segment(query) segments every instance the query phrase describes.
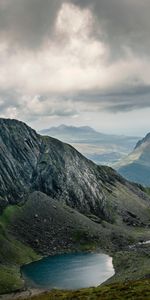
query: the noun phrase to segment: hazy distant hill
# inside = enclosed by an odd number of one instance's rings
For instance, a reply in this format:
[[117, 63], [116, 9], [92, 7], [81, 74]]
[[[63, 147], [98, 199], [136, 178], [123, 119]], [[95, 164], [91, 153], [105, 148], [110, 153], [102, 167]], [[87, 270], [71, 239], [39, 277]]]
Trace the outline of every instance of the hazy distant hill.
[[110, 165], [118, 161], [125, 156], [132, 150], [139, 139], [139, 137], [131, 137], [120, 135], [112, 135], [104, 134], [95, 130], [90, 127], [86, 126], [78, 127], [72, 126], [60, 125], [60, 126], [42, 130], [40, 133], [46, 135], [54, 137], [66, 142], [74, 146], [74, 147], [88, 158], [99, 164], [103, 164]]
[[150, 187], [150, 133], [148, 133], [144, 138], [137, 143], [135, 148], [134, 149], [131, 154], [130, 154], [125, 158], [118, 164], [117, 168], [118, 172], [128, 179], [145, 185]]

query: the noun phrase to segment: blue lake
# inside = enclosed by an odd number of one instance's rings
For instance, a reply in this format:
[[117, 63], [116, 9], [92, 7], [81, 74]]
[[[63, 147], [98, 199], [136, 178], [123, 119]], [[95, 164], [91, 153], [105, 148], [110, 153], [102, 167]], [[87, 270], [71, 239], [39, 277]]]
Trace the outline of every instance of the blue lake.
[[86, 253], [79, 253], [75, 254], [68, 254], [52, 256], [48, 257], [36, 262], [23, 266], [21, 270], [24, 278], [30, 287], [34, 287], [50, 289], [54, 288], [61, 289], [75, 289], [87, 287], [98, 286], [109, 278], [114, 274], [114, 268], [113, 270], [112, 260], [109, 256], [104, 254]]

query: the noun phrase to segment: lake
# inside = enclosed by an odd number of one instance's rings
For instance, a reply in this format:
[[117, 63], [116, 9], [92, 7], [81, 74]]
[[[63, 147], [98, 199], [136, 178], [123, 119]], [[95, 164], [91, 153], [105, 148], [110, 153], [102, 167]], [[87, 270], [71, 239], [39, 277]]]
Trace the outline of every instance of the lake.
[[103, 254], [91, 253], [77, 253], [73, 254], [69, 254], [50, 256], [39, 261], [23, 266], [21, 270], [23, 276], [27, 283], [30, 287], [34, 287], [50, 289], [56, 288], [59, 289], [77, 289], [87, 287], [98, 286], [109, 278], [114, 274], [114, 271], [112, 263], [112, 258], [107, 255]]

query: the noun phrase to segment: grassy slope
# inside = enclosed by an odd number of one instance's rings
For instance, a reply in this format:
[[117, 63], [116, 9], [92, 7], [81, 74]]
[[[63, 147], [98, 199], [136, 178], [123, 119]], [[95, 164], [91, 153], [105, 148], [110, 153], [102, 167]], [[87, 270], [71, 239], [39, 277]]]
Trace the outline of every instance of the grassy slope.
[[54, 291], [29, 298], [28, 299], [28, 300], [32, 299], [33, 300], [53, 300], [57, 299], [58, 300], [60, 299], [67, 300], [75, 299], [86, 300], [128, 300], [130, 299], [135, 300], [150, 299], [150, 280], [143, 280], [139, 281], [135, 281], [123, 283], [117, 283], [100, 287], [94, 288], [84, 289], [77, 291]]
[[150, 278], [150, 245], [145, 245], [141, 246], [137, 246], [129, 250], [126, 250], [115, 253], [114, 257], [113, 258], [113, 262], [115, 269], [116, 273], [114, 277], [110, 278], [108, 281], [108, 283], [128, 281], [129, 280], [136, 280], [144, 278]]
[[23, 287], [24, 283], [20, 275], [20, 265], [30, 262], [34, 260], [38, 259], [38, 255], [29, 247], [23, 244], [16, 239], [8, 233], [7, 227], [13, 214], [21, 208], [14, 206], [12, 207], [8, 207], [0, 218], [0, 293], [6, 293], [12, 291], [14, 291]]

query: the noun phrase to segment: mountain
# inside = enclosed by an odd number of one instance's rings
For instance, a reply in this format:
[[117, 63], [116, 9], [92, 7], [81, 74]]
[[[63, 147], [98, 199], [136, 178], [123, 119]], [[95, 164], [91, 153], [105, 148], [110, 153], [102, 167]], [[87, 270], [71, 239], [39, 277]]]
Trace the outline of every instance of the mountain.
[[[104, 166], [98, 166], [86, 158], [71, 146], [51, 137], [40, 135], [21, 121], [6, 119], [0, 119], [0, 241], [0, 294], [25, 288], [24, 283], [20, 275], [20, 265], [39, 259], [42, 256], [71, 251], [89, 250], [99, 248], [108, 253], [115, 256], [117, 251], [126, 248], [129, 244], [137, 242], [141, 239], [146, 240], [150, 239], [149, 232], [147, 228], [150, 224], [150, 197], [143, 192], [141, 187], [127, 181], [111, 168]], [[119, 272], [122, 267], [120, 262]], [[131, 277], [129, 272], [127, 278]]]
[[[113, 191], [119, 186], [126, 190], [127, 193], [134, 193], [138, 194], [138, 189], [134, 191], [132, 186], [121, 177], [113, 170], [107, 167], [101, 167], [96, 165], [82, 155], [72, 147], [48, 136], [41, 136], [25, 124], [15, 120], [10, 120], [0, 119], [0, 185], [1, 209], [8, 204], [19, 203], [25, 194], [35, 191], [40, 191], [59, 201], [67, 204], [85, 214], [92, 213], [106, 220], [112, 221], [116, 213], [116, 204], [108, 200], [108, 195], [115, 198]], [[124, 199], [120, 196], [118, 204], [121, 212], [122, 205], [129, 209], [130, 203], [123, 204]], [[130, 208], [134, 214], [137, 210], [134, 206]], [[139, 204], [139, 200], [137, 196], [137, 208]]]
[[127, 155], [133, 148], [139, 139], [138, 137], [132, 137], [115, 135], [111, 135], [105, 134], [98, 132], [90, 127], [86, 126], [79, 127], [71, 126], [61, 125], [57, 127], [51, 127], [51, 128], [40, 131], [40, 134], [48, 135], [70, 144], [73, 146], [85, 156], [93, 161], [98, 164], [110, 165], [118, 161], [123, 157]]
[[117, 169], [121, 175], [132, 181], [142, 184], [146, 186], [150, 186], [150, 133], [148, 133], [144, 138], [137, 143], [133, 151], [117, 165]]

